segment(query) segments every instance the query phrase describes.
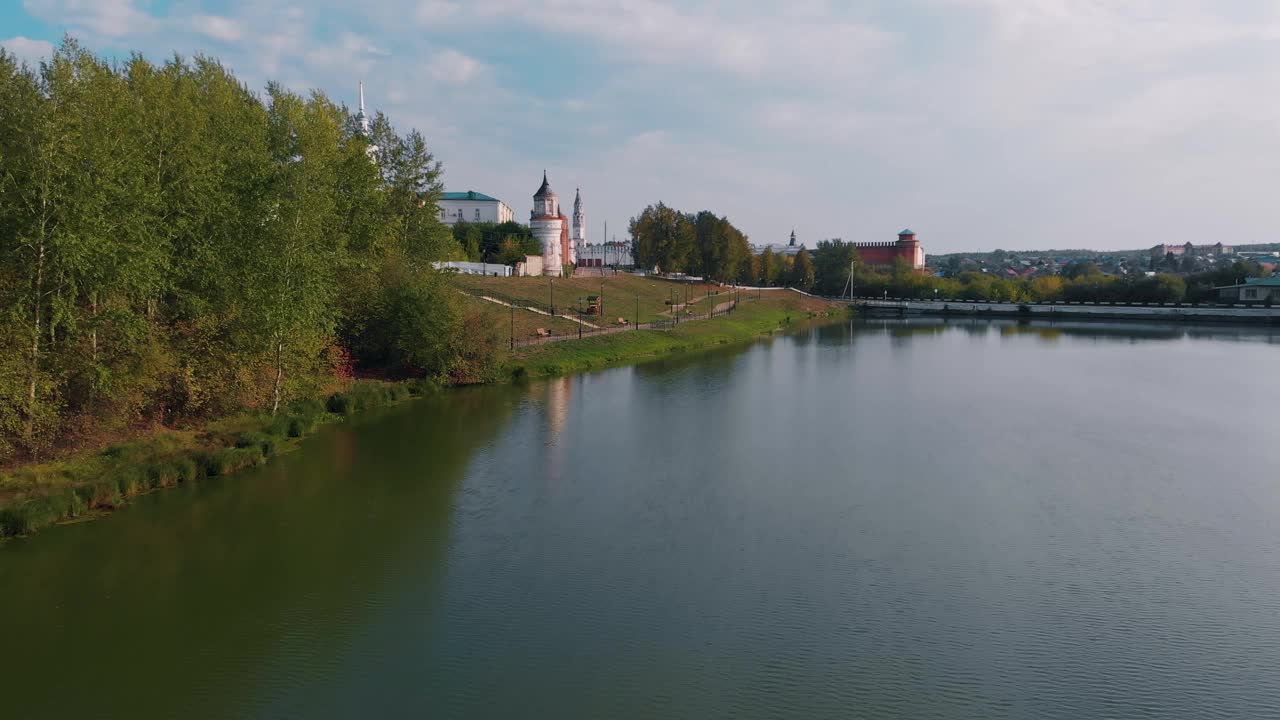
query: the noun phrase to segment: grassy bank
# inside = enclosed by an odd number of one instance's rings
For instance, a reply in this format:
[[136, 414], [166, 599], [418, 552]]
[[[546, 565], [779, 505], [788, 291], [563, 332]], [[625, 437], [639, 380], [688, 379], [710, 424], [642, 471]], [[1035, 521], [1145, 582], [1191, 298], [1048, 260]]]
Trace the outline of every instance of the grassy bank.
[[229, 474], [262, 464], [275, 455], [290, 450], [322, 424], [356, 412], [389, 404], [431, 391], [435, 386], [427, 380], [397, 383], [359, 381], [344, 392], [291, 404], [277, 415], [251, 414], [213, 422], [197, 431], [170, 431], [61, 460], [25, 466], [0, 475], [0, 537], [30, 534], [54, 524], [113, 510], [136, 496], [161, 488]]
[[603, 366], [673, 353], [690, 351], [753, 339], [802, 321], [845, 313], [843, 309], [830, 303], [787, 291], [762, 292], [759, 298], [745, 294], [736, 312], [712, 319], [685, 322], [668, 330], [636, 330], [522, 348], [512, 355], [509, 365], [514, 377], [547, 377], [585, 371]]
[[620, 316], [632, 323], [646, 323], [670, 318], [670, 301], [683, 303], [687, 293], [692, 303], [703, 303], [710, 294], [715, 293], [716, 303], [729, 300], [729, 289], [714, 284], [685, 284], [622, 273], [623, 274], [550, 279], [543, 277], [522, 277], [502, 278], [459, 274], [455, 279], [456, 285], [472, 295], [484, 295], [525, 307], [530, 306], [548, 310], [554, 300], [557, 312], [561, 314], [586, 307], [587, 297], [603, 293], [604, 311], [601, 316], [583, 316], [590, 322], [615, 327]]

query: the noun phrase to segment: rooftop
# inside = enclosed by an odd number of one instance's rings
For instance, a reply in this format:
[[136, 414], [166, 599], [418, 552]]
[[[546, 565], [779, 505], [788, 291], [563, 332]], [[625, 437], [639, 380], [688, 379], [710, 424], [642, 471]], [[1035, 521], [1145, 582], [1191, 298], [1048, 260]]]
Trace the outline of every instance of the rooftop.
[[550, 187], [545, 170], [544, 171], [544, 177], [541, 186], [533, 198], [536, 199], [546, 197], [559, 197]]
[[1264, 278], [1246, 278], [1244, 283], [1224, 286], [1220, 286], [1214, 289], [1220, 289], [1246, 287], [1280, 287], [1280, 275], [1274, 275]]
[[475, 191], [470, 190], [463, 192], [444, 192], [441, 197], [442, 200], [459, 201], [469, 200], [499, 202], [501, 202], [495, 198]]

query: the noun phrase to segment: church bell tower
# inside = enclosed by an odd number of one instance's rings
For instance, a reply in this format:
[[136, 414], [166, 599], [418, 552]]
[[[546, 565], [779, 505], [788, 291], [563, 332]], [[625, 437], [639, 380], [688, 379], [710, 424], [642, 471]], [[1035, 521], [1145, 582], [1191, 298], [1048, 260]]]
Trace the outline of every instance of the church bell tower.
[[570, 256], [567, 261], [571, 264], [576, 265], [577, 255], [585, 250], [586, 244], [585, 230], [586, 226], [580, 189], [577, 189], [575, 197], [572, 220], [572, 232], [569, 250]]

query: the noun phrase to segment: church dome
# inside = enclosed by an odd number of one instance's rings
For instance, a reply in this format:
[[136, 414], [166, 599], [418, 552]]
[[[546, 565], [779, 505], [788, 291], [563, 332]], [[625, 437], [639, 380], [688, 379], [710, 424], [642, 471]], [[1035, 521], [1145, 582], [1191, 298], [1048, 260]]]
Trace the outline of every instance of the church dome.
[[546, 176], [546, 172], [544, 170], [544, 178], [540, 187], [536, 194], [533, 196], [535, 200], [550, 198], [558, 198], [558, 196], [550, 187]]

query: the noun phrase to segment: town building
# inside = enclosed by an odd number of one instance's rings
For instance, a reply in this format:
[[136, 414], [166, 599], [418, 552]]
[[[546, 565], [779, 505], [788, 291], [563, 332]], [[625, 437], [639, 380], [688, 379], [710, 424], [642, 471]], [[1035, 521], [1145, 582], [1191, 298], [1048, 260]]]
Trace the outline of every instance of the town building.
[[492, 223], [497, 224], [512, 221], [514, 217], [512, 209], [499, 199], [471, 190], [464, 192], [444, 192], [438, 202], [441, 221], [451, 226], [461, 221], [472, 223]]
[[892, 266], [897, 259], [901, 259], [914, 269], [925, 268], [925, 253], [914, 231], [906, 228], [898, 234], [898, 239], [893, 242], [855, 242], [853, 245], [863, 263], [872, 266], [887, 267]]
[[1170, 255], [1177, 257], [1186, 256], [1218, 256], [1234, 254], [1234, 248], [1219, 242], [1212, 245], [1193, 245], [1190, 241], [1182, 245], [1159, 244], [1151, 248], [1150, 255], [1153, 260], [1163, 259]]
[[635, 265], [630, 243], [615, 240], [602, 243], [588, 243], [578, 247], [577, 265], [581, 267], [630, 267]]
[[1280, 303], [1280, 276], [1272, 276], [1265, 278], [1247, 278], [1243, 283], [1225, 286], [1216, 287], [1220, 300], [1229, 302], [1260, 303]]
[[796, 234], [793, 228], [788, 244], [769, 244], [758, 246], [753, 245], [752, 248], [753, 253], [760, 254], [767, 250], [771, 250], [775, 255], [794, 256], [801, 250], [806, 248], [803, 244], [798, 244]]

